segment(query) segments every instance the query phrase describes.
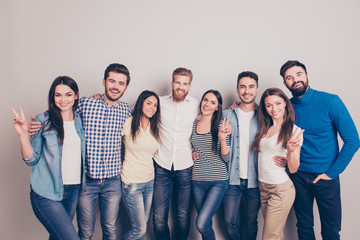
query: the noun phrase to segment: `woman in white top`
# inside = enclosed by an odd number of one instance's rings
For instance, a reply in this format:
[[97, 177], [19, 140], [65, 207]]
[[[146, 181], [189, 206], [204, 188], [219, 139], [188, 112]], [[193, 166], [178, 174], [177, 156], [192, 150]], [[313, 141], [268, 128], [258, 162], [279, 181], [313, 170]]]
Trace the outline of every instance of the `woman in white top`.
[[85, 183], [84, 173], [85, 151], [85, 135], [80, 117], [75, 111], [78, 102], [79, 94], [78, 86], [72, 78], [65, 76], [60, 76], [54, 80], [49, 91], [48, 101], [49, 105], [48, 111], [36, 116], [35, 121], [41, 122], [42, 127], [30, 138], [28, 131], [28, 124], [24, 112], [20, 106], [20, 115], [12, 108], [14, 115], [14, 126], [17, 134], [19, 135], [21, 147], [21, 155], [26, 164], [32, 167], [31, 180], [31, 190], [30, 197], [33, 210], [36, 216], [50, 234], [50, 239], [63, 239], [70, 240], [79, 239], [77, 232], [72, 223], [77, 205], [80, 186], [80, 183]]
[[[255, 151], [259, 152], [259, 158], [258, 175], [261, 200], [261, 206], [264, 219], [263, 240], [276, 239], [284, 239], [283, 230], [290, 210], [294, 201], [295, 195], [295, 190], [293, 184], [288, 175], [287, 170], [291, 173], [295, 173], [300, 165], [300, 151], [302, 143], [302, 134], [304, 130], [302, 130], [294, 124], [295, 116], [293, 108], [290, 101], [280, 89], [276, 88], [270, 88], [265, 90], [261, 98], [259, 106], [259, 118], [260, 128], [254, 140], [254, 147]], [[287, 163], [285, 168], [277, 165], [274, 160], [275, 156], [280, 156], [287, 157]]]
[[155, 92], [145, 90], [139, 95], [134, 108], [133, 116], [126, 120], [122, 131], [125, 154], [121, 174], [123, 198], [125, 207], [130, 219], [131, 229], [121, 238], [124, 240], [144, 239], [147, 227], [147, 222], [149, 217], [152, 201], [154, 180], [154, 174], [153, 155], [157, 150], [159, 145], [158, 141], [159, 137], [160, 105], [159, 98]]

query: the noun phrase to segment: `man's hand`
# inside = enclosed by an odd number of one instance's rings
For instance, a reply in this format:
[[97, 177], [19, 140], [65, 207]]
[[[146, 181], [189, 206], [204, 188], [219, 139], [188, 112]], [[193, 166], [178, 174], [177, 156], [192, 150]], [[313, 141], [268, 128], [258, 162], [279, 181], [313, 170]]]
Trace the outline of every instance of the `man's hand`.
[[320, 179], [327, 180], [332, 180], [327, 174], [323, 173], [324, 174], [320, 174], [313, 182], [314, 184], [318, 182]]
[[26, 124], [28, 124], [28, 131], [30, 136], [35, 134], [36, 132], [40, 130], [42, 126], [41, 123], [42, 122], [34, 122], [35, 116], [32, 116], [30, 121]]
[[283, 167], [284, 169], [287, 164], [287, 157], [279, 156], [275, 156], [273, 157], [273, 161], [274, 161], [276, 166]]
[[192, 156], [193, 162], [197, 161], [199, 159], [199, 155], [196, 151], [195, 153], [195, 149], [193, 147], [192, 149]]

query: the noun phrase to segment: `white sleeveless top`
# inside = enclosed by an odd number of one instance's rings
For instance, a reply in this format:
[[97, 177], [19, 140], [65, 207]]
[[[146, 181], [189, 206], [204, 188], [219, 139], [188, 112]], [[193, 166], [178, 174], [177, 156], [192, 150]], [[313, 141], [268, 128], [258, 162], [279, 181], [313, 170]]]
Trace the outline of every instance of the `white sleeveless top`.
[[[287, 149], [283, 147], [281, 143], [277, 143], [279, 133], [276, 134], [268, 138], [262, 138], [259, 145], [260, 149], [258, 160], [258, 171], [259, 175], [258, 178], [260, 182], [271, 184], [279, 184], [288, 181], [289, 177], [284, 167], [280, 167], [276, 165], [273, 159], [275, 155], [286, 157], [287, 155]], [[293, 131], [298, 131], [301, 129], [294, 124]]]

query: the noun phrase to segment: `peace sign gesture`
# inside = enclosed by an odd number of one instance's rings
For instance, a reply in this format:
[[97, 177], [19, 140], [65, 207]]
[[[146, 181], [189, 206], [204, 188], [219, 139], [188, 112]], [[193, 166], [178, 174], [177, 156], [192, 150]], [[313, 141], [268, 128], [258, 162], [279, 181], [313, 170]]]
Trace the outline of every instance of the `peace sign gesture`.
[[218, 134], [220, 140], [225, 140], [227, 136], [231, 134], [232, 132], [232, 125], [230, 123], [230, 118], [226, 119], [227, 118], [224, 118], [221, 125], [220, 124], [220, 128]]
[[288, 152], [292, 152], [296, 150], [297, 148], [301, 147], [303, 136], [303, 132], [306, 130], [299, 128], [297, 128], [292, 134], [288, 142], [287, 143], [287, 148]]
[[16, 133], [20, 136], [24, 135], [28, 135], [28, 123], [25, 117], [24, 111], [23, 110], [21, 106], [19, 106], [19, 108], [20, 116], [12, 106], [11, 109], [14, 114], [14, 126]]

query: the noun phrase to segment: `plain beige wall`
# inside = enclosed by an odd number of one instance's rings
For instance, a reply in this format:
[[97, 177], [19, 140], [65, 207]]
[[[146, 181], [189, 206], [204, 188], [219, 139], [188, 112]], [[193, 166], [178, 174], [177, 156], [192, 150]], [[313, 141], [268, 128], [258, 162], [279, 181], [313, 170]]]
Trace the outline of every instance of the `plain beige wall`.
[[[360, 34], [359, 30], [360, 16], [360, 1], [205, 1], [54, 1], [0, 0], [1, 47], [0, 51], [1, 107], [2, 114], [0, 143], [2, 156], [0, 172], [1, 195], [0, 200], [0, 239], [46, 239], [48, 234], [32, 213], [29, 198], [29, 182], [31, 169], [19, 158], [19, 141], [13, 129], [10, 106], [22, 105], [28, 117], [46, 110], [47, 92], [53, 79], [59, 75], [69, 75], [78, 82], [82, 97], [97, 92], [103, 92], [101, 81], [106, 66], [113, 62], [124, 63], [130, 70], [132, 78], [130, 86], [122, 99], [133, 105], [139, 93], [148, 88], [162, 95], [170, 92], [171, 73], [178, 65], [192, 69], [194, 74], [193, 86], [190, 92], [192, 96], [200, 98], [203, 92], [211, 88], [218, 89], [223, 95], [226, 107], [236, 99], [236, 76], [241, 71], [250, 70], [259, 74], [260, 93], [268, 87], [280, 87], [289, 95], [288, 91], [283, 87], [279, 71], [282, 64], [289, 59], [297, 59], [305, 63], [308, 68], [310, 83], [313, 88], [338, 94], [347, 106], [359, 130], [360, 129], [359, 90], [359, 78]], [[359, 182], [360, 156], [358, 152], [345, 172], [341, 175], [343, 208], [342, 239], [354, 239], [358, 234], [360, 210], [357, 201], [360, 194]], [[295, 217], [291, 212], [285, 232], [287, 239], [296, 239]], [[224, 239], [222, 215], [221, 210], [213, 222], [218, 239]], [[127, 229], [129, 222], [123, 208], [119, 214], [119, 236]], [[190, 239], [200, 239], [194, 224], [196, 213], [194, 208]], [[98, 219], [94, 239], [101, 239]], [[318, 238], [320, 230], [317, 212], [315, 226]], [[150, 222], [147, 239], [153, 239]], [[262, 231], [262, 217], [259, 213], [259, 231]]]

